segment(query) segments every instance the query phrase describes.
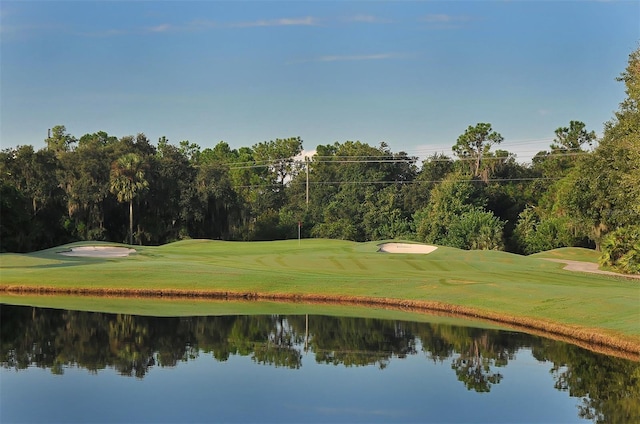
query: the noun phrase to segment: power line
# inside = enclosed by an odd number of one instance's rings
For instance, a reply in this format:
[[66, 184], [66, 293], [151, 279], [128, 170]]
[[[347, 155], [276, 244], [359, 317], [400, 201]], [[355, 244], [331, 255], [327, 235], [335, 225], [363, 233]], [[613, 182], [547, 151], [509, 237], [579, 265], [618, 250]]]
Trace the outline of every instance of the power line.
[[[400, 185], [423, 184], [436, 184], [445, 182], [473, 182], [481, 180], [471, 179], [437, 180], [387, 180], [349, 181], [309, 181], [309, 185], [376, 185], [395, 184]], [[531, 177], [527, 178], [493, 178], [481, 181], [488, 182], [510, 182], [555, 181], [561, 179], [561, 177]], [[294, 182], [292, 181], [286, 184], [271, 183], [262, 185], [245, 185], [233, 186], [233, 188], [269, 188], [276, 187], [281, 188], [294, 185], [299, 186], [307, 184], [304, 182]]]
[[[378, 159], [368, 159], [371, 158], [376, 158], [376, 156], [321, 156], [318, 158], [350, 158], [347, 159], [316, 160], [315, 155], [308, 163], [311, 165], [317, 164], [374, 163], [415, 163], [419, 160], [416, 158], [390, 158], [378, 157]], [[233, 163], [224, 163], [223, 166], [228, 166], [229, 170], [260, 168], [265, 168], [285, 162], [301, 167], [307, 163], [301, 160], [291, 161], [291, 157], [286, 159], [278, 159]], [[541, 157], [542, 159], [566, 157], [575, 157], [588, 155], [590, 152], [581, 151], [577, 152], [551, 152]], [[471, 157], [467, 157], [447, 158], [426, 158], [422, 163], [445, 162], [454, 162], [459, 161], [464, 162], [477, 160], [477, 158]], [[511, 156], [482, 156], [481, 161], [505, 161], [511, 159]], [[242, 165], [240, 166], [229, 166], [230, 165]]]

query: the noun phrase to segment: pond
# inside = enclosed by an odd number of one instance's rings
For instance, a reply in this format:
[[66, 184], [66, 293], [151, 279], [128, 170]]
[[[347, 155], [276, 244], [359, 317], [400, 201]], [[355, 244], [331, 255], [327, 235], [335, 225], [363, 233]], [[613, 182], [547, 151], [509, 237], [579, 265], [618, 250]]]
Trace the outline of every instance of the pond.
[[1, 315], [0, 422], [328, 422], [550, 422], [640, 422], [640, 362], [595, 353], [573, 345], [518, 332], [434, 322], [424, 322], [318, 315], [241, 315], [178, 317], [154, 317], [38, 308], [2, 304]]

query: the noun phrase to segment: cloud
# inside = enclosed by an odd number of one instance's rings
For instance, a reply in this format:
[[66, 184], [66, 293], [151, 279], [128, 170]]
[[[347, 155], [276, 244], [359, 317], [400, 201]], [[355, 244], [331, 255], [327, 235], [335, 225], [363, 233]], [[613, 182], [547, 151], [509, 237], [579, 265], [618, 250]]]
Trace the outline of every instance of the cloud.
[[429, 14], [419, 18], [419, 21], [427, 24], [434, 27], [447, 28], [451, 28], [455, 27], [459, 24], [471, 21], [472, 19], [471, 17], [463, 15], [435, 14]]
[[90, 32], [76, 33], [76, 35], [92, 37], [106, 37], [119, 36], [126, 35], [130, 33], [130, 31], [121, 29], [106, 29], [108, 30]]
[[219, 28], [220, 24], [214, 21], [205, 19], [197, 19], [192, 21], [187, 25], [187, 29], [194, 30], [201, 30], [215, 28]]
[[191, 31], [204, 31], [213, 29], [230, 28], [244, 28], [267, 27], [290, 26], [309, 26], [318, 25], [317, 19], [312, 17], [304, 17], [302, 18], [284, 18], [269, 20], [262, 20], [243, 22], [222, 23], [210, 20], [202, 19], [197, 19], [189, 22], [183, 25], [174, 25], [166, 23], [146, 28], [147, 32], [157, 33]]
[[242, 28], [257, 27], [289, 26], [315, 26], [319, 24], [318, 20], [313, 17], [308, 16], [301, 18], [284, 18], [269, 20], [262, 20], [246, 22], [232, 23], [225, 26]]
[[171, 30], [175, 27], [169, 24], [161, 24], [156, 26], [147, 28], [148, 31], [157, 33], [166, 32]]
[[347, 22], [371, 23], [391, 23], [392, 21], [388, 19], [376, 17], [377, 16], [369, 15], [360, 14], [342, 19]]
[[[127, 29], [109, 29], [90, 31], [70, 31], [66, 28], [49, 25], [12, 26], [0, 24], [0, 33], [6, 34], [11, 33], [15, 33], [54, 30], [65, 30], [78, 36], [99, 37], [119, 36], [129, 34], [142, 33], [155, 33], [157, 34], [175, 32], [190, 32], [205, 31], [214, 29], [235, 28], [243, 28], [301, 26], [315, 26], [320, 25], [320, 20], [311, 16], [306, 17], [269, 19], [241, 22], [220, 22], [204, 19], [196, 19], [186, 23], [160, 23], [156, 25], [135, 29], [131, 28]], [[368, 20], [373, 17], [360, 16], [358, 19]]]
[[394, 54], [388, 53], [381, 54], [357, 55], [335, 55], [321, 56], [313, 61], [320, 62], [350, 61], [371, 60], [378, 60], [389, 59], [394, 58], [399, 56]]

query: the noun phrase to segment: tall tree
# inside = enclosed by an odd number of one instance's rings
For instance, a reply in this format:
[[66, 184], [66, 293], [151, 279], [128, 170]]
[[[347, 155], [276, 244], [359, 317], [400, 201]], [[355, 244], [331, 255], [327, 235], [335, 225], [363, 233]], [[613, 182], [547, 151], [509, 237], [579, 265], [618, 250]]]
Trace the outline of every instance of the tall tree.
[[[625, 82], [627, 97], [620, 105], [620, 109], [615, 114], [614, 119], [605, 124], [604, 136], [592, 153], [581, 154], [564, 176], [547, 191], [541, 201], [543, 220], [545, 212], [548, 216], [562, 216], [570, 218], [571, 229], [580, 237], [588, 237], [599, 248], [604, 236], [608, 233], [622, 227], [636, 225], [640, 220], [640, 166], [640, 89], [640, 48], [629, 55], [629, 65], [619, 80]], [[574, 125], [576, 130], [582, 130], [582, 125]], [[576, 145], [573, 141], [567, 146]]]
[[426, 207], [416, 212], [413, 216], [417, 239], [423, 242], [445, 245], [449, 234], [449, 228], [452, 223], [465, 213], [470, 212], [480, 205], [475, 197], [475, 188], [470, 182], [462, 179], [462, 175], [458, 173], [449, 175], [444, 181], [433, 188], [430, 194], [430, 200]]
[[199, 228], [194, 229], [195, 236], [207, 238], [228, 238], [230, 231], [230, 226], [235, 214], [236, 196], [231, 187], [227, 166], [214, 162], [202, 164], [198, 168], [194, 183], [195, 196], [201, 212], [192, 217], [192, 220], [199, 223]]
[[194, 181], [197, 171], [185, 155], [179, 148], [168, 143], [167, 138], [163, 137], [159, 139], [157, 152], [148, 158], [149, 162], [149, 169], [145, 176], [149, 183], [149, 191], [145, 195], [145, 208], [144, 227], [148, 234], [144, 233], [150, 242], [163, 244], [189, 236], [186, 222], [197, 212], [192, 209], [196, 189]]
[[451, 158], [443, 154], [435, 153], [423, 160], [422, 165], [411, 184], [403, 184], [402, 188], [403, 194], [403, 203], [402, 208], [405, 213], [410, 216], [427, 205], [429, 201], [429, 194], [434, 187], [438, 184], [450, 173], [454, 171], [455, 162]]
[[133, 199], [149, 186], [145, 177], [144, 164], [139, 155], [132, 153], [128, 153], [117, 159], [112, 165], [110, 179], [110, 191], [115, 194], [119, 202], [129, 202], [129, 238], [130, 244], [133, 244]]
[[201, 152], [201, 149], [199, 145], [195, 143], [191, 143], [187, 140], [180, 141], [180, 146], [179, 148], [181, 153], [186, 157], [187, 157], [190, 162], [194, 164], [198, 162]]
[[30, 199], [32, 209], [31, 213], [35, 216], [47, 203], [53, 196], [53, 192], [57, 189], [57, 184], [55, 176], [56, 169], [59, 165], [58, 160], [52, 152], [44, 149], [35, 152], [32, 146], [19, 146], [16, 148], [3, 151], [1, 156], [0, 167], [2, 178], [12, 182], [22, 193], [26, 198]]
[[14, 149], [7, 149], [0, 152], [0, 186], [2, 198], [0, 216], [0, 249], [20, 252], [37, 250], [53, 246], [69, 240], [62, 226], [63, 197], [64, 193], [58, 186], [56, 173], [59, 162], [54, 153], [44, 148], [34, 153], [33, 146], [19, 146]]
[[571, 120], [569, 126], [570, 127], [560, 127], [555, 130], [555, 134], [556, 136], [551, 147], [554, 152], [561, 151], [574, 152], [583, 150], [584, 145], [591, 147], [596, 139], [596, 135], [594, 131], [587, 131], [584, 123], [580, 121], [575, 121]]
[[[279, 198], [283, 195], [282, 191], [274, 187], [274, 174], [270, 172], [269, 167], [264, 162], [256, 163], [255, 155], [253, 149], [249, 147], [242, 147], [238, 150], [230, 148], [226, 142], [222, 141], [212, 148], [208, 148], [202, 151], [199, 160], [199, 166], [215, 165], [214, 168], [227, 174], [229, 187], [234, 191], [234, 205], [230, 208], [229, 235], [232, 238], [247, 240], [254, 239], [256, 224], [261, 221], [265, 211], [270, 211], [271, 216], [282, 204]], [[276, 184], [278, 188], [282, 187]]]
[[47, 149], [57, 154], [71, 150], [73, 143], [74, 145], [77, 141], [75, 138], [66, 132], [66, 127], [63, 125], [55, 125], [50, 131], [46, 140], [45, 141], [47, 145]]
[[297, 171], [296, 162], [294, 157], [299, 155], [302, 151], [302, 141], [300, 137], [292, 137], [285, 139], [278, 139], [259, 143], [253, 146], [254, 157], [257, 162], [266, 166], [274, 175], [275, 182], [284, 185], [288, 177], [290, 177]]
[[[625, 83], [627, 97], [623, 100], [613, 119], [605, 124], [604, 135], [593, 155], [592, 160], [585, 168], [585, 183], [592, 188], [592, 201], [588, 205], [590, 215], [598, 217], [598, 224], [603, 227], [604, 233], [624, 227], [636, 226], [640, 221], [640, 150], [640, 47], [629, 55], [628, 66], [618, 80]], [[634, 230], [628, 234], [638, 234]], [[640, 244], [640, 239], [635, 242]]]
[[[383, 236], [381, 232], [376, 228], [378, 224], [385, 226], [384, 235], [392, 232], [398, 235], [406, 230], [409, 214], [398, 209], [404, 202], [405, 191], [402, 186], [413, 181], [416, 174], [415, 162], [418, 158], [410, 157], [405, 152], [393, 153], [384, 141], [378, 148], [359, 141], [347, 141], [325, 146], [318, 146], [310, 164], [310, 198], [309, 213], [313, 223], [311, 234], [315, 236], [346, 239], [360, 241], [376, 239]], [[391, 187], [381, 195], [384, 186]]]
[[104, 202], [109, 193], [110, 175], [110, 164], [114, 158], [110, 153], [113, 143], [117, 143], [117, 137], [109, 136], [105, 131], [92, 134], [86, 134], [80, 138], [77, 148], [72, 151], [63, 153], [60, 157], [61, 166], [58, 173], [59, 184], [64, 188], [66, 195], [68, 216], [67, 225], [70, 231], [82, 239], [99, 240], [106, 238]]
[[627, 212], [627, 218], [631, 221], [640, 222], [640, 173], [640, 47], [629, 55], [628, 66], [617, 80], [625, 84], [627, 97], [621, 104], [613, 119], [605, 124], [604, 136], [596, 152], [596, 156], [601, 157], [602, 161], [610, 164], [610, 169], [618, 172], [619, 180], [617, 195], [624, 194]]
[[251, 211], [255, 225], [250, 225], [251, 230], [249, 233], [251, 238], [265, 239], [282, 238], [286, 236], [279, 231], [273, 232], [279, 225], [279, 211], [287, 203], [288, 187], [291, 181], [302, 169], [301, 162], [296, 158], [302, 151], [302, 141], [300, 137], [293, 137], [285, 139], [279, 139], [258, 143], [252, 147], [252, 155], [255, 162], [253, 165], [262, 171], [253, 175], [259, 177], [257, 183], [252, 185], [250, 199]]
[[568, 127], [560, 127], [555, 130], [555, 138], [550, 146], [551, 150], [538, 152], [532, 161], [534, 169], [542, 174], [543, 178], [558, 179], [566, 175], [578, 163], [578, 159], [583, 156], [589, 151], [585, 147], [592, 147], [597, 138], [595, 132], [586, 130], [586, 126], [583, 122], [571, 120]]
[[[474, 126], [469, 126], [463, 135], [459, 136], [456, 143], [452, 148], [455, 154], [461, 159], [469, 162], [471, 175], [475, 177], [480, 177], [482, 172], [482, 164], [483, 158], [487, 157], [490, 151], [492, 145], [502, 143], [503, 137], [495, 131], [493, 131], [490, 123], [479, 123]], [[488, 175], [484, 175], [484, 180], [488, 179]]]

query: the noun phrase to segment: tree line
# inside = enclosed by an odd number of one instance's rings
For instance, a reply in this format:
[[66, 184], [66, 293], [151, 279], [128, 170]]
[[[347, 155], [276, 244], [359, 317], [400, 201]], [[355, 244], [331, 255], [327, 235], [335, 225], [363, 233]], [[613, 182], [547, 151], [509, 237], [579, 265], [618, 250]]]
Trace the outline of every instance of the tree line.
[[337, 238], [356, 241], [405, 239], [469, 249], [496, 249], [528, 254], [563, 246], [595, 247], [603, 250], [603, 263], [628, 272], [640, 272], [640, 112], [640, 48], [629, 55], [629, 65], [619, 78], [626, 86], [627, 97], [605, 127], [602, 139], [578, 120], [555, 130], [555, 137], [548, 150], [539, 152], [529, 164], [518, 163], [514, 154], [498, 148], [504, 138], [488, 122], [469, 126], [452, 145], [452, 155], [435, 154], [421, 161], [405, 152], [393, 152], [384, 142], [375, 147], [355, 140], [317, 146], [314, 156], [302, 159], [303, 141], [300, 137], [271, 140], [235, 149], [223, 141], [208, 149], [185, 140], [174, 146], [164, 136], [154, 144], [143, 133], [119, 138], [102, 131], [75, 138], [63, 125], [54, 126], [40, 151], [28, 145], [0, 151], [0, 251], [33, 251], [77, 240], [101, 240], [154, 245], [190, 238], [233, 240], [269, 240], [301, 237]]

